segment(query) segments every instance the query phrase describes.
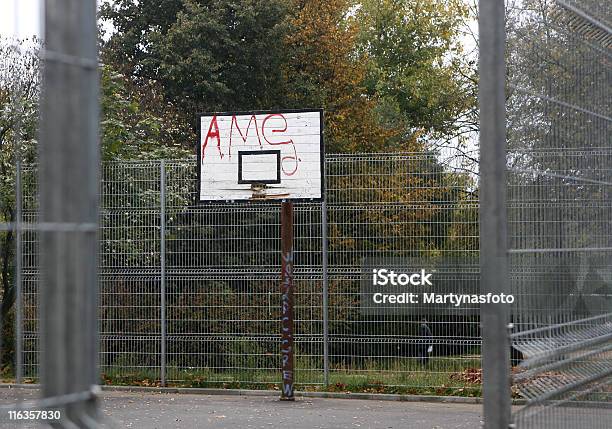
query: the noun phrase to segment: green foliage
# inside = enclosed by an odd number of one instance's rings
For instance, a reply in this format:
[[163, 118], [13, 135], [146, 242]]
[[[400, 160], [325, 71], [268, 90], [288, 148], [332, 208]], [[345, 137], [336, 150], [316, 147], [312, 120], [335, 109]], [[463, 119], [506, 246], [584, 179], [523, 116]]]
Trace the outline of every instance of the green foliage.
[[[38, 42], [34, 40], [17, 40], [0, 38], [0, 222], [13, 222], [15, 218], [15, 166], [17, 161], [29, 162], [35, 158], [38, 111], [39, 77]], [[11, 326], [9, 317], [15, 298], [15, 291], [13, 283], [13, 263], [14, 235], [12, 231], [0, 232], [0, 278], [1, 282], [0, 293], [1, 300], [0, 313], [0, 349], [4, 348], [4, 356], [0, 356], [0, 367], [11, 362]]]
[[284, 57], [282, 41], [287, 27], [283, 23], [286, 5], [284, 0], [208, 1], [186, 0], [182, 1], [148, 0], [137, 2], [125, 0], [104, 4], [101, 16], [112, 21], [118, 30], [105, 47], [103, 56], [137, 81], [153, 79], [161, 84], [165, 94], [179, 106], [187, 121], [198, 111], [274, 108], [282, 105], [280, 65]]
[[369, 59], [365, 84], [370, 94], [376, 94], [380, 100], [378, 109], [385, 122], [409, 131], [417, 129], [445, 134], [450, 133], [454, 129], [456, 120], [461, 114], [475, 106], [474, 82], [465, 77], [470, 73], [458, 40], [459, 31], [468, 13], [465, 2], [458, 0], [367, 0], [362, 2], [357, 14], [359, 25], [358, 51]]
[[197, 112], [286, 108], [324, 107], [326, 117], [326, 139], [328, 150], [343, 152], [394, 150], [415, 150], [415, 138], [424, 132], [453, 133], [456, 118], [475, 107], [474, 81], [464, 77], [467, 72], [458, 40], [458, 32], [468, 11], [459, 0], [369, 0], [356, 5], [350, 0], [126, 0], [104, 3], [100, 16], [112, 23], [117, 30], [103, 46], [103, 59], [128, 77], [138, 87], [151, 80], [160, 85], [165, 98], [175, 106], [183, 124], [192, 125]]
[[[140, 102], [140, 94], [133, 92], [127, 79], [107, 65], [101, 69], [101, 143], [102, 160], [121, 159], [134, 159], [183, 158], [190, 153], [173, 141], [174, 134], [181, 131], [173, 128], [172, 122], [177, 119], [170, 114], [159, 115], [143, 106]], [[149, 96], [158, 103], [163, 105], [163, 100], [161, 96], [155, 94], [155, 88], [149, 88]]]

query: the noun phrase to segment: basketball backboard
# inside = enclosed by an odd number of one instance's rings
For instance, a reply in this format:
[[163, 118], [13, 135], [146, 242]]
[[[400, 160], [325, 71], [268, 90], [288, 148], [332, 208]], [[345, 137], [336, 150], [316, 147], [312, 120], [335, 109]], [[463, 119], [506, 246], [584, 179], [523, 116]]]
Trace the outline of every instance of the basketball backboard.
[[201, 114], [198, 119], [199, 129], [198, 157], [199, 169], [199, 201], [272, 200], [320, 200], [323, 195], [323, 114], [321, 110], [286, 110], [284, 111], [221, 113]]

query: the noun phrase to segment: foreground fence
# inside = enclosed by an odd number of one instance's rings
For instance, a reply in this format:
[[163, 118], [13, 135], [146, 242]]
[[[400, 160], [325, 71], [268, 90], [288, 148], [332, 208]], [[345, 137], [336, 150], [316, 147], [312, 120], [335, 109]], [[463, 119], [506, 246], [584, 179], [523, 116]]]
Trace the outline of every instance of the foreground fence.
[[515, 428], [612, 428], [612, 268], [610, 261], [612, 246], [612, 90], [612, 8], [610, 3], [596, 0], [526, 0], [506, 3], [507, 114], [509, 235], [511, 290], [519, 298], [512, 314], [511, 342], [521, 354], [522, 362], [513, 372], [514, 390], [527, 400], [526, 405], [515, 412], [513, 418]]
[[[102, 168], [101, 199], [99, 328], [100, 332], [100, 367], [106, 383], [168, 384], [189, 386], [272, 387], [280, 380], [280, 246], [279, 203], [242, 203], [201, 205], [196, 203], [196, 162], [187, 160], [106, 163]], [[337, 388], [441, 394], [479, 394], [479, 321], [477, 309], [461, 309], [450, 315], [406, 314], [369, 315], [360, 311], [360, 285], [363, 262], [371, 258], [414, 257], [427, 261], [459, 257], [477, 282], [478, 222], [473, 180], [469, 175], [446, 171], [431, 154], [360, 154], [326, 156], [326, 210], [319, 204], [295, 204], [296, 378], [297, 385], [331, 385]], [[23, 248], [24, 376], [36, 378], [38, 369], [37, 281], [38, 275], [37, 236], [25, 231]], [[23, 167], [24, 221], [36, 221], [35, 170]], [[424, 364], [418, 348], [427, 341], [433, 342], [432, 358]], [[434, 338], [424, 339], [418, 331], [424, 316]], [[444, 273], [452, 284], [454, 270]]]

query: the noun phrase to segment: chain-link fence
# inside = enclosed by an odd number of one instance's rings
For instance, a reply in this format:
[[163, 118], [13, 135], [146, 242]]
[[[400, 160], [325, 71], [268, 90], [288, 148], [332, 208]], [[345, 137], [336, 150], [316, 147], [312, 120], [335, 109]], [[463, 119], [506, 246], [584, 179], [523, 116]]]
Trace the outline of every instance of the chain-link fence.
[[512, 417], [517, 428], [612, 428], [612, 266], [610, 262], [612, 247], [612, 3], [598, 0], [511, 0], [506, 2], [507, 127], [509, 183], [508, 190], [511, 289], [518, 299], [512, 314], [512, 343], [520, 353], [522, 362], [513, 372], [514, 388], [528, 402]]
[[[197, 386], [272, 387], [280, 381], [280, 203], [198, 204], [195, 161], [108, 162], [102, 167], [101, 202], [99, 330], [101, 372], [106, 383]], [[340, 390], [355, 389], [420, 393], [478, 395], [480, 390], [479, 319], [477, 309], [466, 307], [448, 314], [364, 314], [360, 309], [360, 282], [364, 261], [371, 259], [412, 257], [436, 262], [451, 284], [457, 269], [443, 262], [455, 258], [471, 273], [470, 282], [478, 283], [478, 207], [472, 175], [446, 170], [432, 154], [353, 154], [326, 156], [326, 211], [319, 202], [295, 204], [296, 377], [297, 385], [331, 385]], [[36, 378], [38, 367], [37, 298], [38, 272], [37, 237], [31, 232], [24, 233], [23, 267], [24, 291], [24, 376]], [[35, 221], [37, 211], [35, 173], [32, 167], [23, 167], [24, 220]], [[425, 363], [419, 351], [424, 342], [433, 344], [431, 358]], [[425, 338], [418, 332], [425, 316], [433, 338]]]

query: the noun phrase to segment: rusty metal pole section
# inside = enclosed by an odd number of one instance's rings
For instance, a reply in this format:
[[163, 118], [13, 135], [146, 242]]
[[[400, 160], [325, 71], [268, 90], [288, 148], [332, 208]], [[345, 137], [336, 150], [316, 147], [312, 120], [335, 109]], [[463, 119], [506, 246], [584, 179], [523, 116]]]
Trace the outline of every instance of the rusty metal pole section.
[[293, 265], [294, 261], [293, 240], [293, 203], [289, 201], [283, 201], [281, 208], [281, 303], [282, 307], [281, 318], [282, 333], [281, 342], [282, 372], [282, 383], [281, 400], [294, 401], [294, 346], [293, 335], [294, 305], [293, 290], [294, 286], [293, 277]]

